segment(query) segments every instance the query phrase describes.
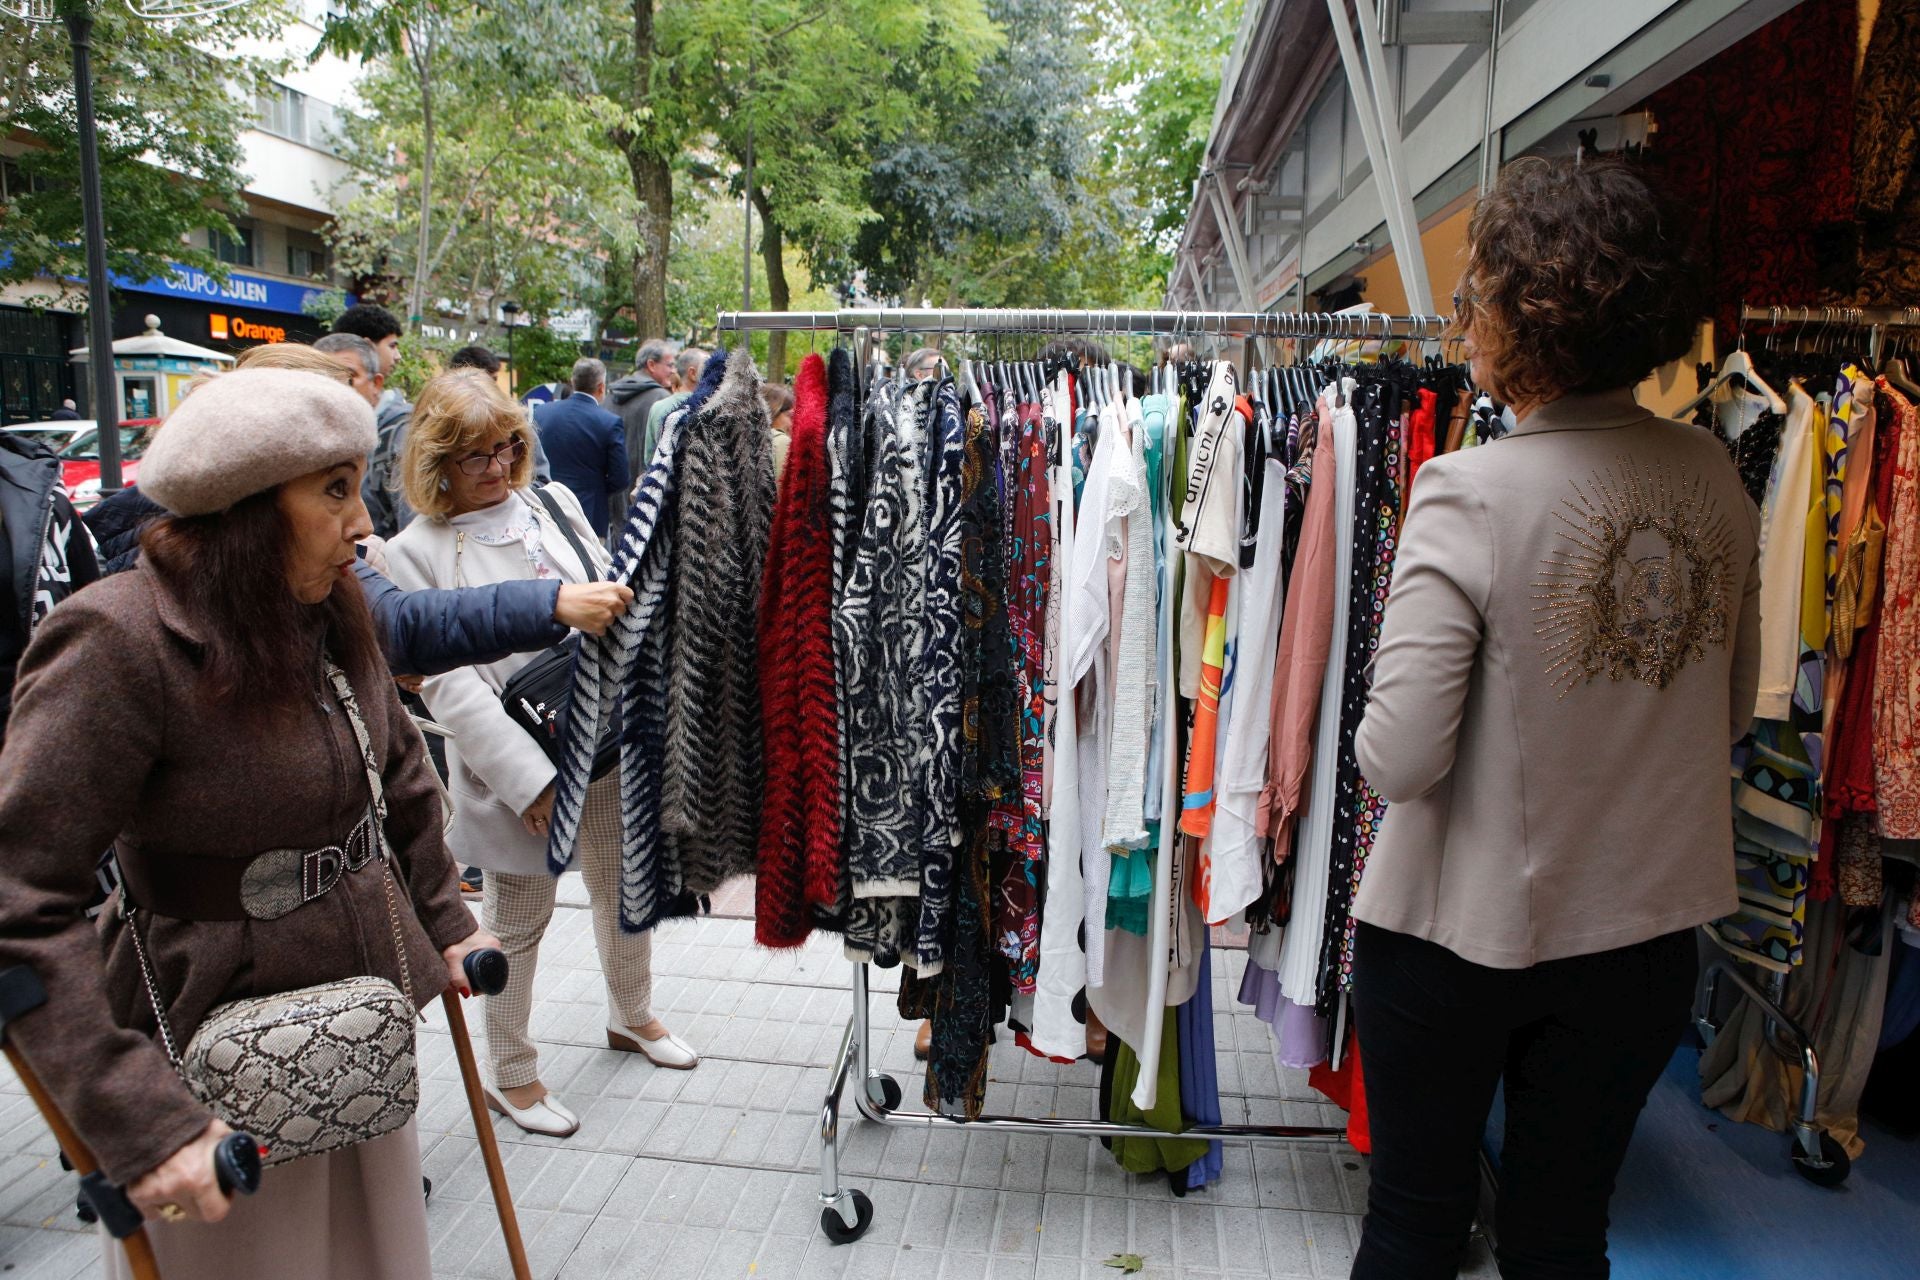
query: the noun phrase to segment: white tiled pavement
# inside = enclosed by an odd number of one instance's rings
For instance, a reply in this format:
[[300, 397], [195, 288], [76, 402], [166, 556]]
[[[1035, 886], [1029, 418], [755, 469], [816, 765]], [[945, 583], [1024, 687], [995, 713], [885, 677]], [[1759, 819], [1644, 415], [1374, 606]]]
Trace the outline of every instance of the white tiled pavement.
[[[542, 1078], [582, 1116], [581, 1132], [564, 1142], [525, 1135], [504, 1120], [495, 1121], [534, 1273], [545, 1280], [836, 1277], [975, 1280], [1107, 1280], [1122, 1274], [1102, 1264], [1117, 1253], [1139, 1254], [1147, 1277], [1345, 1277], [1366, 1199], [1363, 1161], [1348, 1147], [1227, 1144], [1222, 1182], [1175, 1200], [1164, 1179], [1126, 1175], [1098, 1143], [1082, 1138], [892, 1129], [859, 1120], [849, 1093], [842, 1120], [842, 1179], [872, 1196], [875, 1222], [860, 1243], [836, 1248], [819, 1233], [818, 1122], [826, 1076], [850, 1007], [849, 969], [830, 938], [786, 954], [754, 949], [751, 921], [718, 917], [663, 926], [654, 945], [656, 1011], [705, 1056], [698, 1070], [679, 1074], [604, 1048], [602, 987], [578, 878], [569, 875], [541, 962], [533, 1029], [542, 1044]], [[423, 1096], [419, 1120], [426, 1170], [436, 1186], [429, 1207], [436, 1278], [504, 1278], [510, 1275], [448, 1033], [436, 1006], [421, 1037]], [[72, 1214], [73, 1179], [60, 1171], [53, 1142], [12, 1074], [0, 1067], [0, 1277], [59, 1280], [99, 1274], [99, 1242]], [[1226, 1122], [1337, 1124], [1341, 1115], [1305, 1085], [1305, 1073], [1276, 1073], [1266, 1028], [1232, 1002], [1245, 953], [1225, 951], [1215, 969], [1219, 1074]], [[1003, 1043], [992, 1056], [987, 1109], [1091, 1118], [1097, 1107], [1097, 1070], [1085, 1062], [1061, 1068]], [[911, 1028], [892, 1011], [893, 975], [875, 972], [875, 1060], [918, 1097]], [[1483, 1256], [1468, 1275], [1493, 1274]]]

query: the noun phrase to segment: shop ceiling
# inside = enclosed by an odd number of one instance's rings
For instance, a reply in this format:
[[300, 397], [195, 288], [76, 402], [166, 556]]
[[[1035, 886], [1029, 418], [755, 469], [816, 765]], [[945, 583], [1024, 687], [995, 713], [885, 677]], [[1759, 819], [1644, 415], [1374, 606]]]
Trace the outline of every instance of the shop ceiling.
[[[1371, 0], [1385, 75], [1379, 108], [1384, 132], [1399, 134], [1399, 178], [1412, 206], [1406, 224], [1427, 221], [1481, 186], [1483, 158], [1504, 160], [1537, 149], [1559, 149], [1575, 122], [1606, 122], [1793, 6], [1789, 0]], [[1250, 0], [1224, 71], [1206, 154], [1166, 295], [1168, 306], [1264, 308], [1292, 304], [1396, 247], [1385, 200], [1360, 117], [1373, 94], [1351, 95], [1328, 0]], [[1368, 42], [1354, 37], [1353, 58]]]

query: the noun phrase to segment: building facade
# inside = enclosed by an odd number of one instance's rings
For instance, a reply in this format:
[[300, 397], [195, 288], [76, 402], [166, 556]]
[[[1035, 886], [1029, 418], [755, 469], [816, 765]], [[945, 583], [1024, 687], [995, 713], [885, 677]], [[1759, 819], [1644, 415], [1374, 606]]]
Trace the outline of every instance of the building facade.
[[[313, 295], [332, 286], [334, 277], [323, 232], [332, 215], [333, 193], [348, 171], [334, 153], [336, 118], [351, 102], [356, 65], [330, 54], [307, 62], [320, 37], [328, 0], [303, 0], [300, 14], [275, 40], [243, 52], [288, 58], [292, 65], [257, 102], [256, 126], [242, 136], [246, 207], [232, 218], [238, 234], [231, 237], [203, 229], [196, 233], [195, 247], [210, 249], [229, 269], [225, 282], [182, 265], [168, 278], [139, 282], [117, 278], [112, 333], [116, 339], [143, 334], [147, 316], [157, 316], [167, 336], [232, 354], [259, 343], [311, 340], [325, 331], [304, 309]], [[86, 366], [73, 364], [68, 353], [87, 344], [84, 315], [45, 303], [54, 291], [29, 284], [0, 288], [0, 424], [43, 419], [68, 398], [90, 417]], [[8, 182], [20, 182], [19, 170], [6, 162], [32, 143], [0, 139], [0, 200]]]

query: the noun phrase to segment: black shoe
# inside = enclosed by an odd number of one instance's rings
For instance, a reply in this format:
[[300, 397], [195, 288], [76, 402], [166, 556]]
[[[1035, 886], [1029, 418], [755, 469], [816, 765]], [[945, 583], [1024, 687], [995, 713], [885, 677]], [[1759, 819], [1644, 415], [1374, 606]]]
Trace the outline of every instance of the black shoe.
[[430, 1201], [433, 1188], [433, 1184], [430, 1178], [423, 1177], [423, 1194], [424, 1198]]
[[481, 896], [484, 888], [482, 869], [477, 867], [469, 867], [462, 871], [460, 879], [460, 886], [462, 894], [466, 896]]

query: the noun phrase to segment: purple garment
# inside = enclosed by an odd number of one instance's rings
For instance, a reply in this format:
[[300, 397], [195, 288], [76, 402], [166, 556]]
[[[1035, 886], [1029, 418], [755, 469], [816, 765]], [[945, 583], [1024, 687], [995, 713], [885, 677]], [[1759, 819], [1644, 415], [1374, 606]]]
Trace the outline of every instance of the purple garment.
[[1239, 1003], [1252, 1007], [1259, 1018], [1268, 1024], [1275, 1038], [1274, 1055], [1279, 1069], [1309, 1069], [1326, 1061], [1329, 1032], [1327, 1019], [1320, 1017], [1312, 1006], [1297, 1003], [1285, 997], [1277, 974], [1249, 959], [1238, 996]]
[[[1217, 1125], [1221, 1122], [1212, 1000], [1210, 946], [1203, 937], [1198, 986], [1194, 996], [1176, 1009], [1180, 1051], [1180, 1087], [1183, 1118], [1188, 1125]], [[1217, 1140], [1209, 1142], [1206, 1154], [1185, 1169], [1188, 1190], [1202, 1188], [1221, 1178], [1223, 1169], [1222, 1144]]]

